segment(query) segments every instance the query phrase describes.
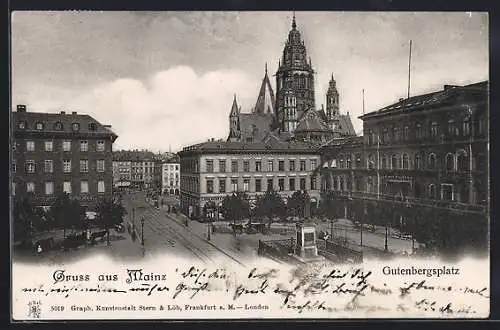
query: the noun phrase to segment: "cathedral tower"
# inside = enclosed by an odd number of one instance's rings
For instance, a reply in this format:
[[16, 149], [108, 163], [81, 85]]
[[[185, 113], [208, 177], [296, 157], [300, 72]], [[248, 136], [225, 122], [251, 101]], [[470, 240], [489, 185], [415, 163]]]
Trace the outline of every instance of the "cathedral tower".
[[331, 79], [329, 83], [329, 87], [326, 96], [326, 110], [327, 120], [330, 121], [336, 116], [339, 115], [339, 95], [338, 91], [336, 87], [336, 82], [334, 78], [332, 73]]
[[289, 33], [285, 46], [283, 50], [283, 55], [276, 73], [276, 107], [283, 130], [288, 131], [293, 125], [285, 125], [285, 117], [291, 117], [285, 113], [285, 108], [289, 108], [290, 104], [285, 102], [288, 96], [292, 94], [294, 98], [295, 118], [299, 119], [305, 111], [311, 108], [315, 108], [314, 75], [314, 70], [312, 69], [311, 60], [308, 61], [306, 48], [297, 27], [294, 14], [292, 24], [292, 28]]

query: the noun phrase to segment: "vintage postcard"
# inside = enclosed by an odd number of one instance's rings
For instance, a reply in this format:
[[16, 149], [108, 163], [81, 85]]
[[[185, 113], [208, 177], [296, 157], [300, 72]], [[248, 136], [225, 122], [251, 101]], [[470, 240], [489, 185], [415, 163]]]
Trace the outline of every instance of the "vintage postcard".
[[88, 320], [299, 319], [384, 318], [488, 318], [490, 313], [489, 204], [489, 48], [488, 13], [474, 12], [162, 12], [18, 11], [11, 14], [11, 171], [12, 321]]

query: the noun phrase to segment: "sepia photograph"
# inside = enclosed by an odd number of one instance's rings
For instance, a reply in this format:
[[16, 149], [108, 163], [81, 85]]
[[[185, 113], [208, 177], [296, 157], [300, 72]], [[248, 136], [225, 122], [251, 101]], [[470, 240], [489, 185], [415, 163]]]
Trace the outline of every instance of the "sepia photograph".
[[248, 12], [16, 11], [11, 13], [10, 58], [11, 71], [10, 150], [12, 320], [185, 319], [487, 318], [489, 314], [490, 233], [489, 110], [489, 18], [486, 12], [344, 12], [286, 11]]

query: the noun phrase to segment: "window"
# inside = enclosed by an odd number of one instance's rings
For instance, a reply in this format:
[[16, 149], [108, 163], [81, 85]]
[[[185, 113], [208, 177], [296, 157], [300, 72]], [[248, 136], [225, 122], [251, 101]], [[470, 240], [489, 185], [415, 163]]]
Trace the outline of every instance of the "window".
[[105, 191], [105, 185], [104, 181], [98, 181], [98, 183], [97, 187], [98, 193], [104, 193]]
[[274, 170], [274, 166], [273, 168], [274, 163], [273, 160], [268, 160], [268, 170], [269, 172], [273, 172]]
[[435, 154], [431, 153], [428, 157], [428, 169], [433, 170], [436, 168], [436, 158]]
[[280, 172], [284, 171], [284, 162], [283, 160], [279, 160], [278, 163], [278, 171], [282, 171]]
[[63, 160], [63, 172], [66, 173], [70, 173], [71, 171], [71, 160]]
[[249, 185], [250, 179], [245, 178], [243, 181], [243, 189], [245, 192], [249, 191]]
[[53, 182], [45, 182], [45, 194], [48, 195], [52, 195], [54, 193], [54, 189]]
[[67, 181], [66, 181], [64, 182], [63, 183], [63, 192], [66, 193], [71, 194], [72, 188], [71, 190], [72, 186], [71, 188], [71, 182]]
[[79, 123], [73, 123], [72, 126], [73, 131], [79, 131], [80, 127]]
[[306, 179], [304, 178], [300, 178], [300, 190], [306, 190]]
[[385, 169], [390, 169], [390, 167], [388, 163], [388, 158], [386, 154], [384, 154], [382, 158], [382, 168]]
[[403, 154], [402, 164], [402, 168], [404, 169], [408, 169], [409, 167], [409, 158], [408, 154]]
[[453, 119], [449, 119], [451, 120], [448, 120], [448, 132], [449, 136], [453, 136], [458, 135], [458, 130]]
[[422, 162], [422, 155], [419, 153], [418, 152], [415, 156], [415, 168], [418, 169], [422, 169], [423, 165]]
[[104, 172], [105, 170], [105, 160], [97, 160], [97, 172]]
[[431, 132], [431, 137], [437, 137], [439, 133], [439, 124], [436, 122], [432, 122], [431, 125], [431, 129], [430, 134]]
[[257, 192], [261, 192], [262, 190], [261, 183], [261, 179], [255, 179], [255, 191]]
[[295, 171], [295, 160], [289, 160], [289, 171]]
[[98, 126], [94, 123], [89, 123], [88, 126], [89, 131], [95, 131], [97, 127]]
[[316, 169], [317, 165], [317, 161], [315, 160], [311, 160], [311, 170], [312, 170]]
[[88, 160], [80, 160], [80, 172], [85, 173], [89, 171], [88, 164]]
[[35, 142], [33, 141], [26, 141], [26, 150], [29, 151], [35, 151]]
[[394, 141], [398, 141], [400, 140], [399, 127], [395, 126], [393, 129], [393, 135]]
[[63, 124], [60, 122], [56, 122], [54, 125], [54, 129], [57, 131], [62, 131], [63, 129]]
[[296, 190], [295, 183], [295, 178], [290, 178], [289, 181], [289, 189], [290, 191], [294, 191]]
[[53, 142], [51, 141], [45, 141], [45, 151], [49, 152], [52, 151], [53, 151]]
[[226, 191], [226, 180], [224, 179], [219, 179], [219, 193], [225, 193]]
[[273, 179], [267, 179], [267, 190], [272, 190], [274, 187], [273, 188], [274, 184]]
[[206, 172], [211, 173], [215, 172], [214, 171], [214, 165], [213, 160], [206, 160]]
[[105, 151], [105, 141], [101, 140], [99, 140], [98, 139], [97, 144], [96, 150], [99, 152]]
[[468, 161], [468, 156], [466, 152], [462, 150], [461, 150], [457, 152], [457, 166], [458, 170], [463, 171], [469, 170], [468, 169], [469, 166]]
[[35, 126], [37, 130], [43, 130], [44, 126], [43, 123], [39, 122], [35, 124]]
[[84, 140], [80, 141], [80, 151], [83, 152], [87, 152], [88, 150], [88, 142], [87, 140]]
[[283, 178], [279, 178], [278, 181], [279, 192], [280, 191], [284, 191], [284, 180]]
[[478, 134], [481, 135], [485, 134], [485, 133], [487, 129], [487, 125], [484, 114], [483, 116], [482, 114], [478, 119], [478, 125], [477, 123], [478, 130]]
[[255, 161], [255, 172], [261, 172], [261, 161]]
[[415, 134], [417, 139], [420, 139], [424, 137], [423, 134], [423, 130], [422, 125], [421, 123], [417, 123], [416, 126]]
[[71, 141], [63, 141], [63, 151], [67, 151], [65, 152], [71, 151]]
[[389, 133], [387, 128], [384, 128], [383, 131], [383, 143], [388, 143], [390, 142]]
[[311, 190], [317, 190], [317, 182], [316, 177], [311, 177], [310, 180], [311, 186]]
[[469, 117], [465, 117], [463, 120], [462, 125], [463, 135], [465, 136], [469, 136], [470, 134], [470, 119]]
[[445, 167], [447, 171], [453, 171], [454, 167], [454, 159], [453, 155], [454, 154], [448, 153], [445, 158]]
[[36, 173], [36, 164], [34, 160], [27, 160], [26, 163], [26, 169], [27, 173]]
[[[347, 168], [351, 168], [351, 157], [348, 156], [346, 159], [346, 166]], [[311, 168], [312, 171], [314, 168]]]
[[409, 126], [405, 126], [403, 132], [403, 138], [405, 141], [409, 140]]
[[80, 193], [88, 193], [89, 191], [88, 181], [81, 181], [80, 184]]
[[14, 196], [16, 195], [16, 184], [17, 183], [13, 182], [11, 184], [12, 190], [11, 192], [13, 197]]
[[219, 160], [219, 172], [224, 173], [226, 172], [226, 160]]
[[399, 164], [398, 163], [398, 159], [397, 155], [393, 154], [391, 160], [391, 168], [393, 169], [397, 169]]
[[238, 162], [236, 160], [232, 160], [231, 163], [231, 172], [238, 172]]
[[250, 168], [249, 163], [251, 163], [247, 160], [246, 159], [243, 163], [243, 171], [246, 172], [250, 172]]
[[451, 184], [441, 184], [441, 199], [444, 200], [449, 201], [453, 201], [454, 199], [454, 186]]
[[27, 182], [26, 187], [26, 191], [29, 193], [31, 193], [35, 191], [35, 186], [34, 182]]
[[21, 120], [18, 124], [18, 128], [21, 129], [26, 129], [26, 122], [22, 121]]
[[305, 160], [300, 160], [300, 171], [305, 171], [306, 169], [306, 164]]
[[53, 171], [53, 160], [45, 160], [44, 163], [44, 172], [47, 173], [52, 173]]
[[233, 192], [236, 192], [238, 189], [238, 179], [234, 178], [232, 178], [231, 181], [231, 187]]

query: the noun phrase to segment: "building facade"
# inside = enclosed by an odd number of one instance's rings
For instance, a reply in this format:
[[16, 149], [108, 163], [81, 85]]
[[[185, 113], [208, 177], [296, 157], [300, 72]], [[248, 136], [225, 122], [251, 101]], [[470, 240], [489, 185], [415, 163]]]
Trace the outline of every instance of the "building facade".
[[488, 156], [489, 152], [488, 107], [489, 88], [487, 81], [464, 86], [444, 86], [443, 90], [402, 100], [394, 104], [362, 116], [364, 127], [363, 139], [343, 139], [332, 141], [322, 149], [322, 188], [326, 191], [334, 191], [342, 207], [338, 216], [346, 216], [359, 221], [373, 221], [378, 209], [387, 209], [382, 221], [397, 227], [403, 227], [407, 224], [412, 224], [415, 231], [419, 224], [436, 225], [440, 233], [436, 243], [449, 248], [465, 244], [467, 240], [464, 236], [474, 239], [477, 245], [485, 243], [489, 210], [489, 179]]
[[12, 193], [16, 199], [28, 197], [38, 206], [49, 207], [59, 193], [66, 192], [73, 198], [80, 200], [81, 204], [91, 210], [101, 198], [112, 197], [113, 184], [112, 146], [117, 137], [109, 125], [103, 125], [90, 116], [83, 114], [59, 112], [55, 113], [28, 112], [25, 105], [17, 105], [17, 111], [12, 113]]
[[276, 139], [268, 139], [263, 142], [251, 143], [212, 141], [184, 148], [180, 153], [180, 166], [181, 176], [180, 187], [181, 211], [193, 219], [203, 217], [203, 208], [206, 202], [213, 202], [220, 207], [224, 197], [231, 193], [240, 191], [245, 192], [251, 201], [271, 188], [279, 192], [285, 200], [298, 190], [308, 191], [312, 203], [317, 203], [320, 197], [319, 176], [314, 170], [320, 165], [320, 156], [317, 150], [311, 149], [307, 144], [298, 142], [283, 142]]
[[269, 79], [266, 63], [265, 73], [255, 105], [249, 112], [243, 112], [238, 105], [235, 95], [231, 108], [229, 118], [230, 127], [228, 141], [239, 142], [260, 142], [271, 133], [283, 140], [295, 140], [316, 143], [323, 143], [334, 137], [356, 136], [349, 114], [341, 114], [339, 108], [339, 94], [333, 74], [332, 75], [326, 95], [326, 113], [323, 106], [318, 111], [315, 101], [314, 71], [311, 60], [307, 55], [307, 51], [296, 23], [294, 15], [291, 29], [285, 44], [275, 77], [276, 95]]
[[162, 164], [162, 190], [163, 194], [174, 195], [180, 195], [180, 164], [178, 159], [170, 159]]
[[114, 156], [113, 165], [113, 183], [114, 187], [129, 187], [131, 184], [131, 177], [132, 165], [131, 161], [124, 160], [120, 160]]

